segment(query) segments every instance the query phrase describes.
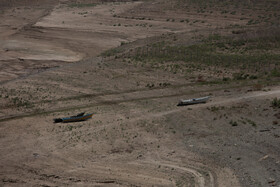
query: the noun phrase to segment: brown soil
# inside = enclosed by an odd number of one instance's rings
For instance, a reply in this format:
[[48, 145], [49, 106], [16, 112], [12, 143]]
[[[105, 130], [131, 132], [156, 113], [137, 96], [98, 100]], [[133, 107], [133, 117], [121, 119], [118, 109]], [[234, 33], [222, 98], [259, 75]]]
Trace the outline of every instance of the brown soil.
[[[220, 14], [223, 7], [217, 6], [202, 13], [190, 6], [179, 6], [169, 1], [132, 1], [124, 2], [86, 1], [79, 5], [74, 1], [61, 0], [57, 1], [14, 1], [0, 1], [0, 82], [0, 186], [173, 186], [237, 186], [280, 186], [280, 133], [279, 108], [271, 108], [271, 99], [280, 96], [279, 79], [266, 85], [257, 86], [257, 81], [234, 81], [228, 84], [204, 84], [205, 79], [219, 76], [208, 69], [188, 76], [148, 67], [117, 57], [104, 58], [99, 55], [105, 51], [123, 45], [123, 50], [132, 51], [137, 47], [160, 41], [175, 41], [179, 44], [189, 45], [197, 42], [197, 38], [213, 33], [231, 33], [233, 25], [237, 24], [245, 26], [250, 16], [257, 17], [262, 11], [247, 10], [245, 16], [242, 9], [226, 16]], [[53, 124], [53, 118], [70, 116], [83, 111], [95, 113], [93, 118], [84, 122]], [[179, 99], [197, 97], [211, 95], [211, 100], [205, 104], [180, 107], [176, 106]], [[246, 26], [246, 30], [253, 30], [263, 26], [261, 22], [258, 26]]]

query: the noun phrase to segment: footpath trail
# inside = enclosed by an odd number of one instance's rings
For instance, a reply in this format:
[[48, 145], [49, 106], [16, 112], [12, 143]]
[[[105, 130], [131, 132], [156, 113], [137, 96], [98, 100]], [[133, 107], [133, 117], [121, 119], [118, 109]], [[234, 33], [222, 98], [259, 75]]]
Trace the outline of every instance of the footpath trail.
[[[270, 91], [261, 91], [251, 92], [247, 94], [238, 95], [227, 97], [220, 97], [212, 98], [210, 101], [210, 102], [204, 104], [200, 104], [189, 106], [193, 109], [205, 107], [210, 107], [216, 105], [227, 105], [243, 101], [250, 99], [262, 97], [275, 97], [280, 96], [280, 88], [278, 87]], [[153, 115], [154, 117], [158, 117], [174, 113], [179, 112], [184, 110], [188, 110], [188, 108], [186, 107], [180, 107], [177, 109], [173, 110], [165, 111], [158, 113], [150, 114]]]
[[[139, 97], [135, 98], [111, 100], [101, 100], [96, 102], [92, 104], [88, 104], [68, 107], [63, 107], [45, 111], [38, 112], [34, 112], [22, 114], [8, 116], [0, 118], [0, 122], [8, 121], [10, 120], [41, 115], [54, 113], [57, 112], [74, 110], [79, 109], [84, 109], [89, 108], [94, 106], [111, 105], [123, 103], [139, 101], [155, 99], [163, 99], [172, 97], [185, 96], [187, 96], [183, 93], [178, 94], [164, 95], [159, 96]], [[232, 95], [225, 97], [224, 96], [212, 97], [208, 103], [195, 105], [190, 106], [192, 109], [217, 105], [229, 104], [248, 100], [248, 99], [264, 97], [275, 97], [280, 96], [280, 90], [279, 86], [273, 88], [272, 87], [270, 91], [255, 91], [249, 92], [245, 94], [243, 93], [235, 95]], [[152, 113], [148, 114], [148, 116], [154, 117], [158, 117], [178, 112], [184, 110], [186, 110], [190, 107], [179, 107], [177, 108], [172, 110], [164, 111], [157, 113]], [[147, 117], [147, 114], [143, 114], [146, 116]]]

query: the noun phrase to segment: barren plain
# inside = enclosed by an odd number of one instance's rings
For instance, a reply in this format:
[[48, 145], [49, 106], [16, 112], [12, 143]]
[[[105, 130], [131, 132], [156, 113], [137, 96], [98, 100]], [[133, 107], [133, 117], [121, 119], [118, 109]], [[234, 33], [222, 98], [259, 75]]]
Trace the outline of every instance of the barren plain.
[[[142, 186], [253, 187], [280, 186], [280, 20], [280, 2], [276, 0], [221, 1], [213, 0], [172, 0], [119, 1], [101, 0], [0, 0], [0, 186]], [[53, 123], [54, 118], [74, 115], [81, 112], [94, 113], [92, 120], [75, 123]], [[180, 99], [208, 96], [212, 96], [208, 103], [178, 107], [177, 104]]]

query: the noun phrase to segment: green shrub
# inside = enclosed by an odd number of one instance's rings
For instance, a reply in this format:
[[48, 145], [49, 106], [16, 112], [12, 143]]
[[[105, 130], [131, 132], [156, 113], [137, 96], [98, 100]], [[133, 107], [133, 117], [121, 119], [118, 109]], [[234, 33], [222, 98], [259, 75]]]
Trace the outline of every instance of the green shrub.
[[275, 98], [274, 98], [271, 103], [272, 107], [276, 108], [280, 108], [280, 97], [279, 99]]
[[238, 126], [237, 122], [236, 121], [232, 121], [231, 119], [230, 124], [233, 126]]
[[275, 70], [274, 68], [271, 72], [271, 76], [276, 77], [280, 77], [280, 71], [275, 68]]

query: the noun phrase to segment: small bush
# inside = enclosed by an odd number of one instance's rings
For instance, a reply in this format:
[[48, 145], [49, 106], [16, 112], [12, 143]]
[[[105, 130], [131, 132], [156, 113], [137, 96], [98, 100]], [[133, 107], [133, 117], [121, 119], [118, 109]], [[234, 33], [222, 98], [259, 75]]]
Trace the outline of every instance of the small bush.
[[255, 122], [249, 119], [246, 119], [246, 121], [254, 127], [258, 126], [257, 125]]
[[276, 77], [280, 77], [280, 70], [279, 72], [276, 68], [271, 71], [271, 76]]
[[241, 34], [246, 32], [243, 30], [234, 30], [233, 29], [232, 34]]
[[226, 82], [226, 81], [230, 81], [230, 78], [226, 77], [225, 78], [224, 76], [222, 80]]
[[237, 122], [236, 121], [232, 121], [231, 119], [230, 124], [233, 126], [238, 126]]
[[246, 77], [250, 76], [248, 74], [240, 73], [234, 73], [233, 76], [234, 79], [237, 80], [244, 80], [248, 78]]
[[274, 98], [271, 103], [272, 107], [276, 108], [280, 108], [280, 99]]
[[253, 84], [253, 88], [255, 91], [259, 91], [262, 90], [263, 87], [262, 84], [255, 84], [254, 86]]
[[256, 75], [251, 75], [250, 74], [249, 79], [258, 79], [258, 76]]

